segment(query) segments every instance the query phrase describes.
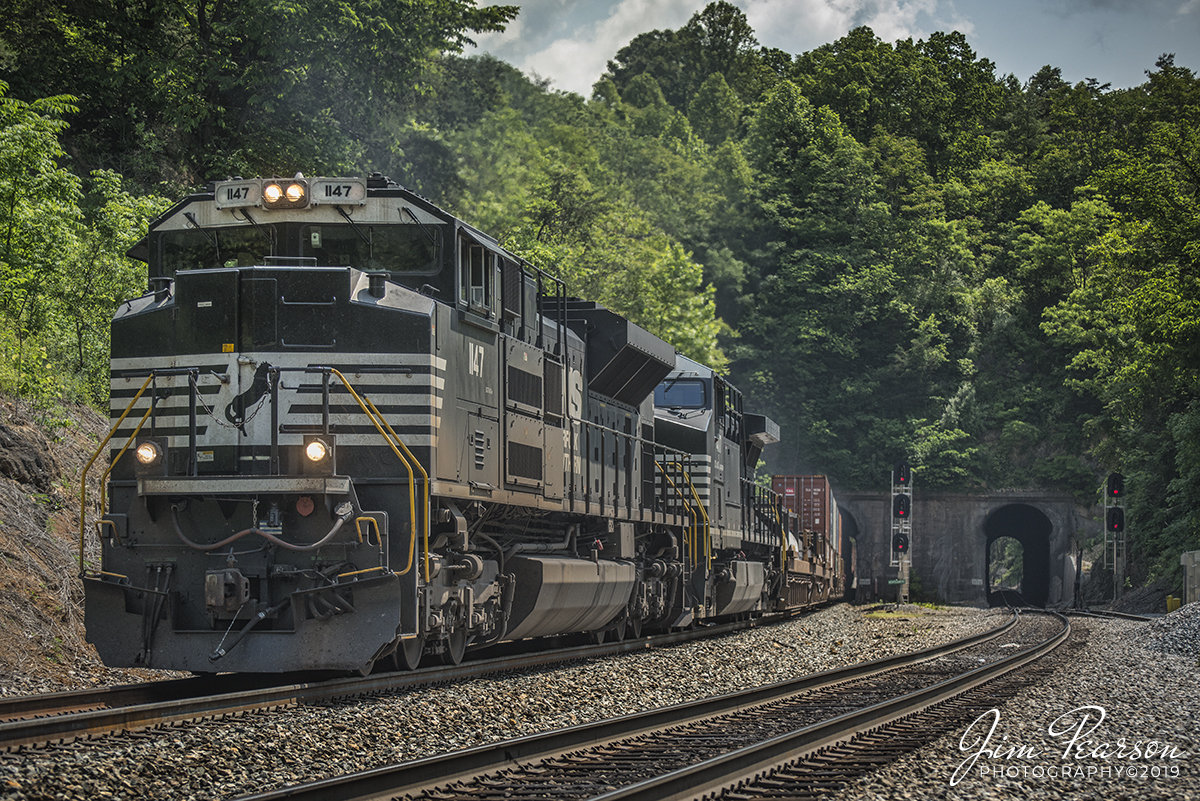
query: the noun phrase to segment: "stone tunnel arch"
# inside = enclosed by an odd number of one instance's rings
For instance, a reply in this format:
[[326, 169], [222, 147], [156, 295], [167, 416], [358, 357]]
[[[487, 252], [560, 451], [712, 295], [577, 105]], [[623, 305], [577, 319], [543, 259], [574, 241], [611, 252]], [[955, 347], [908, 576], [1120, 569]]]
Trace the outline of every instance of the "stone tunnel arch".
[[994, 592], [991, 586], [987, 586], [987, 601], [990, 606], [1003, 606], [1008, 604], [1046, 607], [1049, 598], [1051, 570], [1050, 557], [1050, 542], [1053, 526], [1046, 514], [1031, 505], [1017, 503], [1003, 506], [988, 515], [984, 523], [986, 557], [984, 576], [991, 576], [992, 543], [1006, 537], [1016, 540], [1022, 547], [1022, 580], [1015, 598], [1008, 592]]

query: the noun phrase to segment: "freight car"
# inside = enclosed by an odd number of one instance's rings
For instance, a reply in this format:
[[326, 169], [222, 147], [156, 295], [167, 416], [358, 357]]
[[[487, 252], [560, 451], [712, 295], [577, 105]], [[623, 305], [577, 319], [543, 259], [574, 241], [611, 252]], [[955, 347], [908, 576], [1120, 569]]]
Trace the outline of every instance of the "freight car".
[[[132, 253], [148, 263], [149, 291], [120, 305], [112, 324], [111, 401], [113, 428], [88, 466], [105, 464], [96, 554], [79, 531], [87, 632], [107, 664], [202, 672], [357, 671], [461, 660], [468, 647], [581, 632], [598, 641], [752, 615], [829, 596], [837, 571], [814, 577], [777, 494], [748, 480], [763, 448], [778, 439], [778, 427], [765, 416], [744, 413], [740, 393], [712, 370], [676, 354], [674, 347], [599, 305], [567, 297], [561, 282], [502, 248], [497, 241], [377, 173], [365, 178], [229, 179], [185, 198], [156, 219]], [[805, 599], [790, 590], [801, 571]]]

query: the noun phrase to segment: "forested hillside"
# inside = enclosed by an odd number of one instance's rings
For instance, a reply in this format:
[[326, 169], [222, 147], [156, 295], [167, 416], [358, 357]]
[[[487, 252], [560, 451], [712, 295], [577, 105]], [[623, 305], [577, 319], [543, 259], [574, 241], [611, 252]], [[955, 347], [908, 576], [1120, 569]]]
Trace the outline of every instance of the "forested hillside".
[[898, 457], [914, 461], [919, 489], [1057, 489], [1092, 503], [1105, 473], [1124, 472], [1136, 577], [1171, 569], [1180, 550], [1200, 547], [1200, 91], [1196, 76], [1165, 54], [1134, 89], [1065, 82], [1052, 63], [1032, 76], [1002, 76], [955, 31], [889, 44], [864, 27], [808, 53], [792, 54], [760, 47], [741, 10], [713, 2], [681, 29], [643, 32], [615, 54], [589, 98], [555, 91], [495, 59], [461, 56], [470, 36], [506, 26], [516, 7], [357, 0], [201, 0], [187, 4], [14, 0], [0, 22], [0, 332], [4, 344], [3, 385], [51, 406], [61, 393], [106, 405], [106, 319], [119, 298], [139, 292], [144, 279], [123, 253], [167, 199], [212, 179], [255, 174], [388, 174], [500, 238], [510, 249], [565, 279], [575, 294], [602, 302], [673, 342], [683, 352], [724, 369], [786, 432], [769, 469], [828, 473], [843, 488], [880, 488]]

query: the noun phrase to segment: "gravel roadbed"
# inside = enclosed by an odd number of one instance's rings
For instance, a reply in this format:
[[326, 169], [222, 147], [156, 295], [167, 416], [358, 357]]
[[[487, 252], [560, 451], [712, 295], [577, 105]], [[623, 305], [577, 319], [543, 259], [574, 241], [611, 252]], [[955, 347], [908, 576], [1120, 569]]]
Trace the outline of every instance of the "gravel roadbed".
[[1035, 684], [998, 707], [998, 713], [944, 737], [874, 773], [865, 776], [829, 798], [835, 801], [874, 801], [935, 798], [968, 801], [1005, 801], [1059, 799], [1082, 801], [1200, 799], [1200, 669], [1197, 659], [1200, 605], [1192, 604], [1155, 623], [1073, 617], [1072, 626], [1085, 639], [1046, 681]]
[[861, 608], [839, 605], [788, 623], [668, 648], [400, 692], [392, 695], [246, 716], [181, 728], [102, 738], [91, 742], [0, 755], [0, 797], [18, 799], [205, 799], [224, 798], [374, 767], [734, 691], [885, 656], [917, 650], [998, 626], [1007, 619], [1008, 612], [955, 608], [936, 610], [907, 607], [880, 619], [863, 615]]

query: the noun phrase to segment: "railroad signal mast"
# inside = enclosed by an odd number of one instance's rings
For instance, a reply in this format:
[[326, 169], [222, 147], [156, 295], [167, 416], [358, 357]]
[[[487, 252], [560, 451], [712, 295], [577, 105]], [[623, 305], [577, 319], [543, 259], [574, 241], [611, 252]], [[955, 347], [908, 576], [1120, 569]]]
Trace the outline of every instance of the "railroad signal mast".
[[894, 466], [891, 476], [891, 558], [890, 565], [899, 569], [899, 600], [906, 603], [909, 599], [912, 537], [911, 517], [912, 505], [912, 470], [907, 460], [900, 460]]
[[1113, 569], [1113, 600], [1120, 598], [1124, 588], [1126, 553], [1125, 519], [1124, 506], [1125, 487], [1123, 475], [1113, 472], [1107, 479], [1105, 489], [1105, 511], [1104, 515], [1105, 537], [1105, 560]]

